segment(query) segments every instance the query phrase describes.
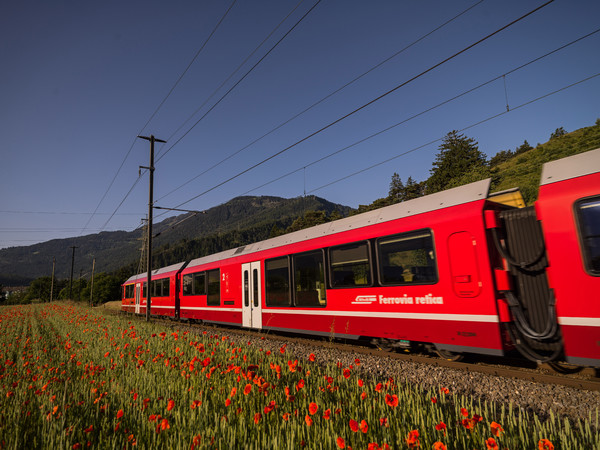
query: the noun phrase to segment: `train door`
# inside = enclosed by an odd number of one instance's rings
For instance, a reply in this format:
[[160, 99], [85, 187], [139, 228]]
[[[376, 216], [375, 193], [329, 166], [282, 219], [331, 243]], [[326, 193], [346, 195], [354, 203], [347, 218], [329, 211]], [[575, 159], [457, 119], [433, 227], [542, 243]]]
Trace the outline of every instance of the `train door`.
[[140, 314], [140, 300], [141, 294], [140, 296], [141, 285], [138, 283], [136, 283], [135, 288], [135, 312], [136, 314]]
[[261, 309], [262, 301], [261, 294], [262, 290], [261, 279], [261, 270], [260, 261], [242, 264], [242, 325], [245, 327], [262, 329], [262, 313]]

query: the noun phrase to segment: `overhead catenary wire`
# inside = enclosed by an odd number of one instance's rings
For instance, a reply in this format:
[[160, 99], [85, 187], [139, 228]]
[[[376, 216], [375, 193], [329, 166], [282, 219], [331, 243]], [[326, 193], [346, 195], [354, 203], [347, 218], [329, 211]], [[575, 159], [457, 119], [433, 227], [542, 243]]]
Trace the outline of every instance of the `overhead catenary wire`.
[[[175, 89], [181, 80], [215, 33], [233, 7], [237, 0], [233, 0], [230, 6], [218, 22], [208, 37], [203, 43], [190, 62], [174, 84], [147, 121], [133, 139], [131, 144], [126, 154], [112, 179], [92, 214], [80, 232], [80, 235], [84, 233], [93, 218], [102, 204], [117, 178], [130, 154], [135, 144], [138, 135], [142, 134], [147, 125], [149, 124]], [[121, 206], [125, 199], [118, 205]], [[131, 190], [130, 190], [125, 198], [130, 194]], [[105, 224], [102, 228], [103, 228], [107, 225]]]
[[301, 23], [319, 4], [323, 0], [318, 0], [275, 44], [241, 77], [230, 89], [225, 92], [221, 98], [210, 107], [196, 122], [165, 151], [157, 158], [156, 163], [158, 163], [165, 156], [184, 138], [220, 103], [246, 78], [275, 48]]
[[551, 0], [539, 6], [484, 37], [466, 47], [396, 86], [368, 102], [324, 126], [292, 144], [236, 174], [217, 184], [197, 195], [177, 205], [179, 207], [188, 203], [222, 186], [284, 153], [335, 125], [378, 101], [446, 63], [501, 32], [552, 3], [555, 0]]
[[465, 9], [459, 13], [410, 43], [394, 53], [366, 71], [355, 77], [327, 95], [286, 120], [238, 150], [214, 164], [159, 198], [159, 200], [163, 199], [177, 191], [242, 152], [301, 116], [353, 84], [370, 73], [374, 71], [398, 56], [415, 45], [465, 14], [486, 0], [479, 0], [478, 2]]
[[599, 28], [544, 54], [533, 59], [491, 79], [458, 94], [435, 105], [394, 124], [352, 143], [304, 165], [264, 183], [245, 192], [240, 195], [245, 195], [249, 193], [273, 183], [319, 163], [327, 159], [365, 142], [423, 115], [432, 111], [486, 86], [500, 79], [504, 79], [507, 75], [512, 74], [524, 68], [575, 44], [600, 32]]
[[[463, 132], [502, 116], [510, 113], [551, 96], [600, 76], [600, 72], [573, 83], [526, 102], [510, 108], [510, 110], [505, 110], [499, 113], [457, 130], [459, 132]], [[312, 193], [367, 171], [396, 159], [443, 140], [444, 136], [438, 138], [399, 154], [380, 162], [328, 183], [311, 190], [307, 193]]]

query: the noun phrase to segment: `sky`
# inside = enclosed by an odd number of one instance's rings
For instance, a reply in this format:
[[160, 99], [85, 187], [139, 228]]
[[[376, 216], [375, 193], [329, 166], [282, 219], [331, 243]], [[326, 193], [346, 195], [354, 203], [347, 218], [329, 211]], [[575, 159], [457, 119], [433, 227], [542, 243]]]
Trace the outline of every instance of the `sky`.
[[[167, 142], [155, 146], [154, 206], [198, 210], [210, 209], [240, 195], [275, 195], [289, 198], [312, 194], [353, 208], [387, 195], [392, 173], [419, 181], [428, 177], [443, 137], [454, 129], [476, 140], [488, 158], [528, 141], [531, 145], [546, 142], [558, 126], [570, 131], [594, 124], [600, 116], [600, 31], [600, 2], [593, 0], [556, 0], [487, 39], [481, 40], [547, 2], [543, 1], [443, 0], [400, 1], [396, 0], [257, 0], [152, 1], [26, 0], [0, 3], [0, 248], [29, 245], [50, 240], [139, 227], [148, 210], [148, 173], [139, 166], [149, 166], [150, 143], [135, 136], [154, 136]], [[533, 61], [587, 35], [582, 39], [537, 61]], [[155, 222], [168, 217], [156, 210]]]

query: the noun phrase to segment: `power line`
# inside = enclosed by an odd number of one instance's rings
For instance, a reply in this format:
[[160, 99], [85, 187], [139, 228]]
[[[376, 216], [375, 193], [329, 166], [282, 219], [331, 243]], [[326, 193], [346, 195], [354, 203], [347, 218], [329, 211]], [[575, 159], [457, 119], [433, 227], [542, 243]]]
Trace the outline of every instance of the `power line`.
[[249, 60], [280, 27], [305, 0], [301, 0], [279, 23], [263, 40], [260, 44], [258, 44], [255, 48], [231, 73], [212, 93], [188, 118], [185, 122], [176, 129], [167, 139], [168, 142], [204, 107], [216, 94]]
[[549, 1], [523, 15], [484, 37], [416, 75], [366, 103], [305, 137], [299, 140], [287, 147], [223, 181], [184, 202], [180, 203], [175, 207], [179, 207], [192, 201], [222, 186], [261, 165], [282, 154], [322, 132], [389, 95], [404, 86], [421, 77], [462, 54], [520, 21], [550, 4], [555, 0], [549, 0]]
[[169, 148], [157, 158], [156, 163], [158, 163], [167, 154], [186, 136], [223, 100], [269, 55], [305, 18], [311, 13], [322, 0], [318, 0], [282, 37], [268, 50], [266, 54], [245, 73], [222, 97], [201, 117]]
[[159, 200], [164, 198], [179, 190], [185, 186], [248, 148], [252, 146], [281, 128], [309, 111], [354, 83], [365, 76], [382, 66], [410, 48], [463, 15], [484, 1], [485, 0], [481, 0], [476, 3], [412, 42], [393, 54], [332, 92], [280, 124], [243, 147], [182, 184], [161, 197]]
[[[29, 211], [7, 210], [0, 210], [0, 213], [5, 214], [25, 214], [48, 215], [94, 215], [92, 214], [101, 215], [107, 215], [111, 213], [104, 213], [82, 212], [77, 212], [55, 211]], [[139, 216], [141, 213], [119, 213], [118, 215], [128, 215]]]
[[[502, 116], [510, 113], [541, 100], [575, 86], [600, 76], [600, 72], [559, 89], [553, 91], [529, 101], [513, 107], [509, 110], [502, 111], [501, 113], [496, 114], [456, 131], [462, 132]], [[418, 150], [438, 142], [442, 141], [445, 137], [440, 137], [390, 158], [362, 169], [353, 173], [311, 190], [309, 193], [312, 193], [339, 182], [347, 179], [374, 168], [382, 165]]]
[[437, 104], [390, 126], [376, 132], [311, 162], [256, 187], [241, 194], [244, 195], [273, 183], [316, 164], [356, 146], [384, 133], [389, 131], [398, 126], [406, 123], [410, 121], [475, 91], [488, 85], [502, 78], [503, 79], [508, 75], [513, 73], [564, 49], [594, 35], [600, 32], [600, 28], [591, 32], [525, 63], [491, 79]]
[[[168, 93], [141, 129], [137, 134], [141, 134], [146, 127], [158, 112], [168, 98], [182, 79], [198, 56], [215, 33], [236, 2], [238, 0], [233, 0], [233, 2], [219, 21], [213, 30], [197, 52], [181, 75], [179, 77]], [[120, 165], [95, 209], [93, 214], [90, 217], [80, 232], [80, 236], [85, 231], [112, 187], [118, 175], [123, 167], [135, 144], [137, 138], [134, 138], [127, 152]], [[105, 224], [102, 228], [106, 227], [106, 222]], [[124, 199], [119, 206], [123, 203]], [[126, 197], [130, 194], [128, 193]]]

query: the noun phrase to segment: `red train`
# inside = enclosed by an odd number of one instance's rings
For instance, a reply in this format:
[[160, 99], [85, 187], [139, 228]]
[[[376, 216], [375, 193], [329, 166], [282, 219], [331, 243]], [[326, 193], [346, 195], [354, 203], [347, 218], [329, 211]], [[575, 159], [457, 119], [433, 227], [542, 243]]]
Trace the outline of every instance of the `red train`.
[[[544, 164], [538, 200], [533, 207], [516, 207], [520, 194], [515, 190], [489, 196], [490, 179], [449, 190], [157, 270], [152, 273], [151, 314], [259, 329], [276, 330], [352, 339], [367, 338], [389, 346], [402, 348], [427, 347], [448, 358], [464, 353], [503, 355], [515, 348], [532, 361], [564, 361], [575, 365], [600, 367], [600, 149]], [[145, 313], [145, 274], [132, 277], [123, 284], [122, 311]]]

